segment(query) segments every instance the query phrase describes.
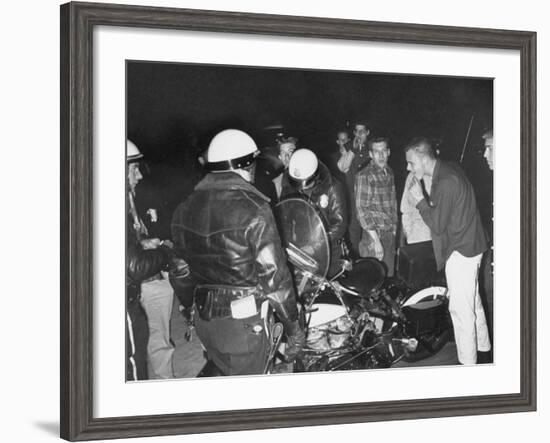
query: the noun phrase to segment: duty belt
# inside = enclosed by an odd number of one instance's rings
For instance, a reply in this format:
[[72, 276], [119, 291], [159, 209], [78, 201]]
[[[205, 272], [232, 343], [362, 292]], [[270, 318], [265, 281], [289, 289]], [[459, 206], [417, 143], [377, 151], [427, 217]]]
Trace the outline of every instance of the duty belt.
[[219, 285], [197, 285], [194, 292], [196, 305], [201, 319], [208, 320], [215, 318], [245, 318], [257, 314], [260, 310], [262, 302], [261, 297], [261, 292], [258, 287], [246, 287]]

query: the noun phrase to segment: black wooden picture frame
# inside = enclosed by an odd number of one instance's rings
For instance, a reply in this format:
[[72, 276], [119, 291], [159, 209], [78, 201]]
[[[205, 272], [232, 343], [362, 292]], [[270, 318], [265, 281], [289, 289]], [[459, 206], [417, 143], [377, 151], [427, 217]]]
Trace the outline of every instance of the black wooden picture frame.
[[[61, 312], [61, 437], [70, 441], [83, 440], [197, 433], [408, 419], [532, 411], [536, 409], [536, 33], [531, 32], [303, 17], [87, 3], [69, 3], [61, 6]], [[520, 281], [521, 361], [521, 392], [514, 394], [308, 406], [265, 409], [122, 417], [94, 418], [93, 413], [93, 237], [91, 228], [94, 216], [92, 159], [94, 154], [92, 140], [93, 102], [92, 80], [93, 28], [100, 25], [145, 28], [241, 33], [310, 38], [338, 39], [519, 50], [521, 69], [521, 258]]]

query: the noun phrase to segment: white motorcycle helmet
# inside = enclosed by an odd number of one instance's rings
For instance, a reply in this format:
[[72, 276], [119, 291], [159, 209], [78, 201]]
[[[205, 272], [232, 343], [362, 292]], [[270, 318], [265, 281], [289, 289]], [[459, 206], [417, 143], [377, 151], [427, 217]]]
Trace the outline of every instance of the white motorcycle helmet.
[[128, 138], [126, 148], [127, 162], [129, 163], [136, 162], [144, 158], [143, 157], [143, 156], [136, 145], [130, 140]]
[[301, 189], [309, 189], [315, 184], [319, 163], [316, 155], [310, 149], [300, 149], [295, 151], [290, 159], [288, 171], [291, 178], [296, 185]]
[[207, 153], [207, 167], [211, 173], [233, 171], [240, 175], [249, 182], [253, 181], [253, 168], [259, 151], [254, 141], [249, 135], [242, 131], [234, 129], [228, 129], [218, 133], [211, 141]]

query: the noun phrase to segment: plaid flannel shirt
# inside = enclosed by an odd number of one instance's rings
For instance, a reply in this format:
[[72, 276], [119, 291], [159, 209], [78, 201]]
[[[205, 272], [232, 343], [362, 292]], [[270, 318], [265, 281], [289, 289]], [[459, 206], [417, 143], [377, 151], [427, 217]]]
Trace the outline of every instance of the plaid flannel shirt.
[[374, 230], [378, 232], [392, 230], [395, 232], [397, 225], [397, 206], [394, 179], [394, 174], [389, 166], [383, 169], [378, 166], [372, 161], [367, 166], [360, 171], [356, 176], [355, 183], [355, 201], [358, 219], [361, 225], [364, 230]]

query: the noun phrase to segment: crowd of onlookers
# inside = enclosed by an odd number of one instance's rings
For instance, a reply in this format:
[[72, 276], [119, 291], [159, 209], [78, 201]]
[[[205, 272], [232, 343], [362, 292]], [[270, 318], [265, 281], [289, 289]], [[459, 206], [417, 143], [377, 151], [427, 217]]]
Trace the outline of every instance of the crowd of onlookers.
[[[136, 195], [136, 186], [142, 177], [139, 167], [144, 158], [137, 146], [128, 140], [127, 316], [128, 380], [173, 377], [172, 356], [174, 347], [170, 339], [170, 321], [175, 288], [186, 315], [192, 316], [209, 362], [201, 375], [262, 373], [268, 347], [265, 314], [269, 309], [284, 326], [288, 359], [295, 357], [303, 347], [304, 333], [298, 320], [296, 296], [271, 209], [280, 201], [292, 196], [304, 198], [315, 207], [325, 222], [331, 249], [329, 276], [338, 273], [341, 258], [374, 257], [384, 263], [389, 276], [394, 274], [395, 255], [398, 245], [431, 242], [437, 268], [445, 272], [459, 362], [466, 365], [491, 361], [491, 343], [487, 319], [492, 320], [492, 242], [481, 220], [473, 186], [460, 166], [440, 159], [437, 149], [429, 139], [420, 137], [412, 140], [401, 150], [391, 150], [389, 139], [372, 133], [367, 123], [359, 121], [350, 130], [337, 131], [334, 152], [322, 162], [312, 146], [302, 146], [296, 137], [280, 134], [272, 146], [258, 148], [256, 143], [247, 133], [231, 129], [217, 133], [199, 159], [205, 173], [192, 193], [173, 213], [165, 216], [171, 220], [169, 239], [154, 236], [155, 224], [161, 221], [153, 198], [145, 204]], [[408, 175], [398, 203], [394, 175], [388, 163], [389, 155], [400, 156], [407, 165]], [[487, 164], [493, 170], [493, 134], [489, 130], [483, 134]], [[479, 281], [485, 285], [485, 311], [479, 293]]]

